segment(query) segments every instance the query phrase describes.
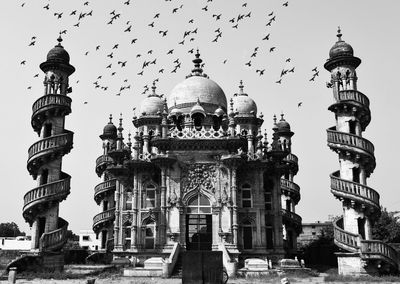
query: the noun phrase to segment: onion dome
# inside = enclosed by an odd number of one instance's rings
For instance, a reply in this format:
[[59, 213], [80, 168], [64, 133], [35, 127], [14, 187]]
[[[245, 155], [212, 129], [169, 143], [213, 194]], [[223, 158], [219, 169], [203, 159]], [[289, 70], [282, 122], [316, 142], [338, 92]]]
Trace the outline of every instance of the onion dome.
[[202, 114], [205, 118], [206, 114], [204, 108], [201, 106], [200, 101], [198, 98], [196, 105], [193, 106], [190, 112], [191, 117], [194, 114], [198, 114], [196, 113]]
[[347, 43], [341, 39], [342, 36], [341, 31], [339, 26], [338, 31], [338, 35], [337, 33], [338, 40], [332, 47], [329, 52], [329, 57], [330, 59], [342, 56], [353, 56], [354, 52], [353, 49], [350, 44]]
[[69, 54], [68, 53], [61, 44], [62, 40], [61, 33], [57, 40], [58, 44], [48, 52], [46, 59], [46, 61], [40, 64], [40, 67], [43, 72], [47, 72], [49, 70], [54, 69], [56, 65], [58, 67], [57, 68], [66, 72], [70, 75], [75, 71], [75, 68], [71, 65], [69, 64], [70, 58]]
[[290, 124], [284, 119], [284, 115], [282, 112], [281, 117], [281, 119], [276, 124], [277, 127], [279, 132], [290, 131]]
[[233, 99], [234, 109], [237, 114], [242, 115], [252, 115], [256, 116], [257, 112], [257, 106], [253, 99], [250, 98], [247, 94], [243, 92], [243, 83], [244, 82], [240, 81], [239, 90], [240, 88], [239, 93], [234, 95]]
[[226, 111], [227, 105], [226, 97], [220, 86], [203, 73], [201, 66], [202, 60], [198, 51], [197, 50], [196, 57], [193, 61], [195, 67], [192, 71], [192, 73], [187, 76], [185, 80], [174, 87], [168, 98], [168, 105], [171, 112], [173, 108], [179, 109], [183, 113], [190, 113], [192, 107], [196, 105], [197, 100], [201, 101], [201, 105], [206, 113], [210, 113], [213, 114], [219, 107]]
[[220, 107], [219, 106], [217, 110], [215, 110], [214, 115], [219, 117], [224, 115], [225, 114], [224, 110]]
[[112, 122], [112, 116], [111, 113], [109, 118], [110, 120], [108, 123], [103, 129], [103, 133], [104, 134], [100, 135], [100, 138], [104, 140], [105, 139], [116, 139], [117, 137], [117, 128]]
[[153, 82], [152, 91], [152, 93], [147, 96], [143, 101], [141, 104], [140, 109], [140, 116], [156, 115], [162, 112], [163, 110], [164, 101], [162, 100], [161, 95], [157, 95], [155, 91], [156, 89], [155, 82]]
[[61, 35], [57, 38], [58, 44], [48, 52], [47, 57], [47, 61], [52, 61], [64, 63], [69, 64], [70, 58], [69, 54], [68, 53], [61, 44], [62, 40]]

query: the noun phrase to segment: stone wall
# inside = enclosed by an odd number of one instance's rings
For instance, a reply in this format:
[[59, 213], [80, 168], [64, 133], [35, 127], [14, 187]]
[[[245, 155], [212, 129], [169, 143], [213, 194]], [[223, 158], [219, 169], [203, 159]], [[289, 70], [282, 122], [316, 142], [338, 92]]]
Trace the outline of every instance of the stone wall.
[[17, 250], [0, 250], [0, 270], [4, 270], [8, 263], [9, 263], [13, 260], [22, 255], [27, 253], [27, 251]]

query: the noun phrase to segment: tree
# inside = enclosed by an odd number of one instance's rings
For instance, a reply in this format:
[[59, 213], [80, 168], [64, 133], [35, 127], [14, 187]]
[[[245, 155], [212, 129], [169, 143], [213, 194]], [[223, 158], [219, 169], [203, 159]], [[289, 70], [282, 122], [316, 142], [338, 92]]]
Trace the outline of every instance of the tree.
[[9, 237], [24, 236], [25, 234], [25, 233], [20, 231], [17, 224], [13, 222], [9, 223], [9, 222], [5, 223], [0, 223], [0, 237]]
[[373, 239], [381, 240], [385, 242], [394, 243], [400, 243], [400, 228], [399, 217], [396, 217], [395, 214], [397, 212], [388, 212], [385, 208], [381, 208], [381, 215], [376, 221], [373, 227], [372, 226], [372, 231]]

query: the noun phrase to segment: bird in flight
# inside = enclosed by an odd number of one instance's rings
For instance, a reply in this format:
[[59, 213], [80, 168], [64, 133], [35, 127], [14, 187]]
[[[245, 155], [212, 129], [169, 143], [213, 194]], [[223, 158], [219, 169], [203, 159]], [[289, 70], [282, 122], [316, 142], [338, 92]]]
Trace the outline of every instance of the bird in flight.
[[208, 5], [206, 5], [206, 6], [202, 8], [203, 9], [201, 10], [208, 11]]
[[301, 107], [302, 106], [302, 102], [299, 102], [298, 105], [298, 107]]
[[283, 2], [283, 6], [288, 7], [288, 1], [284, 3]]
[[262, 40], [269, 40], [270, 34], [269, 32]]
[[263, 70], [258, 69], [257, 68], [256, 73], [259, 73], [260, 77], [262, 74], [263, 76], [266, 69], [261, 69]]
[[277, 81], [276, 82], [276, 83], [281, 84], [282, 80], [282, 78], [281, 78]]
[[25, 65], [26, 64], [26, 60], [24, 60], [20, 62], [21, 65]]
[[291, 58], [288, 58], [284, 61], [286, 62], [290, 62], [291, 60]]
[[248, 66], [251, 67], [251, 60], [248, 62], [244, 64]]
[[135, 38], [131, 40], [131, 44], [135, 43], [137, 40], [137, 38]]
[[49, 10], [49, 4], [48, 4], [43, 7], [43, 8]]
[[314, 67], [312, 70], [312, 71], [317, 72], [317, 67]]
[[269, 51], [269, 52], [273, 52], [276, 48], [277, 47], [271, 47]]

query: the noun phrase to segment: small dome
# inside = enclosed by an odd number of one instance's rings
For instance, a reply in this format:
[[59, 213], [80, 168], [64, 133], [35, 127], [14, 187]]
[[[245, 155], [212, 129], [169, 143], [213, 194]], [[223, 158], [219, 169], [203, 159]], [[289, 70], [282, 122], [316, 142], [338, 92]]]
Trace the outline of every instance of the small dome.
[[337, 33], [338, 40], [332, 47], [329, 52], [329, 55], [330, 59], [337, 57], [344, 56], [353, 56], [354, 52], [353, 49], [350, 44], [347, 43], [341, 39], [342, 33], [341, 35], [340, 28], [338, 30], [338, 35]]
[[201, 105], [199, 99], [198, 99], [197, 103], [192, 108], [190, 112], [190, 116], [191, 115], [198, 113], [202, 114], [205, 118], [206, 114], [204, 109]]
[[226, 110], [227, 106], [227, 102], [225, 94], [219, 85], [205, 75], [200, 67], [202, 61], [199, 57], [200, 55], [197, 51], [196, 58], [192, 61], [195, 63], [195, 67], [185, 80], [174, 87], [168, 98], [168, 105], [170, 109], [175, 108], [180, 109], [183, 113], [188, 113], [196, 103], [198, 99], [200, 100], [205, 112], [213, 114], [218, 107]]
[[247, 94], [243, 92], [243, 85], [241, 80], [240, 83], [240, 87], [239, 85], [240, 90], [239, 93], [234, 95], [233, 100], [234, 111], [238, 113], [239, 115], [242, 114], [246, 114], [246, 115], [250, 114], [256, 116], [257, 112], [257, 106], [253, 99], [250, 98]]
[[152, 91], [153, 89], [152, 94], [148, 95], [148, 97], [143, 100], [141, 104], [140, 111], [140, 115], [155, 115], [158, 113], [163, 111], [164, 102], [160, 96], [155, 93], [156, 86], [155, 88], [155, 84], [153, 81]]
[[218, 108], [214, 113], [214, 115], [219, 117], [224, 115], [225, 114], [224, 110], [220, 107], [218, 107]]
[[178, 116], [182, 114], [182, 113], [179, 109], [175, 108], [173, 108], [170, 112], [170, 116]]
[[61, 44], [62, 40], [61, 36], [57, 39], [59, 43], [53, 48], [48, 52], [47, 57], [47, 61], [57, 62], [69, 64], [70, 58], [69, 54], [68, 53]]
[[283, 118], [284, 114], [281, 114], [281, 118], [280, 121], [277, 122], [276, 125], [279, 132], [288, 131], [290, 131], [290, 124]]
[[100, 137], [103, 139], [112, 138], [110, 139], [115, 139], [117, 136], [117, 128], [112, 122], [112, 115], [110, 115], [110, 120], [108, 124], [103, 128], [103, 133]]

